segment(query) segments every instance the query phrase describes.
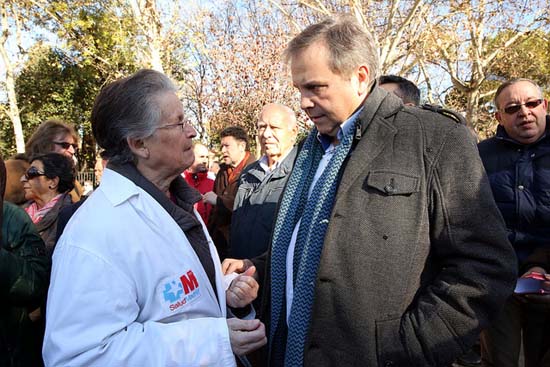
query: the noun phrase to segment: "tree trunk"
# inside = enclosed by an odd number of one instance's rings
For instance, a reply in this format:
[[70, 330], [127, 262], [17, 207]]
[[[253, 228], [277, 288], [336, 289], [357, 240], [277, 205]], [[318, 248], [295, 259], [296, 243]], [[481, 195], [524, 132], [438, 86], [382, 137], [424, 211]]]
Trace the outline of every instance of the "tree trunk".
[[476, 88], [468, 91], [466, 95], [467, 96], [466, 117], [467, 122], [468, 126], [473, 127], [477, 126], [478, 120], [479, 107], [480, 95], [480, 88]]
[[2, 38], [0, 40], [0, 55], [5, 66], [5, 83], [7, 91], [9, 104], [9, 110], [8, 115], [13, 124], [15, 140], [16, 140], [16, 147], [17, 153], [24, 153], [25, 149], [25, 145], [23, 131], [19, 112], [15, 90], [15, 81], [12, 66], [5, 47], [7, 39], [7, 32], [8, 26], [6, 9], [3, 7], [1, 10], [1, 18], [3, 34]]

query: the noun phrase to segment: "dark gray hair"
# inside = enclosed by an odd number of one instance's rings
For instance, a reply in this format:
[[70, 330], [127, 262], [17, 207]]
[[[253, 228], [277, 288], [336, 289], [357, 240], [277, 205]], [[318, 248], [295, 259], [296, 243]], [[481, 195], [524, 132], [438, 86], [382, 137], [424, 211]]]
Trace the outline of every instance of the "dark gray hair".
[[397, 89], [393, 93], [402, 99], [404, 103], [411, 103], [416, 106], [419, 106], [420, 102], [420, 91], [414, 83], [407, 79], [400, 76], [394, 75], [383, 75], [379, 77], [379, 86], [386, 84], [393, 83], [397, 85]]
[[96, 98], [91, 117], [93, 134], [99, 146], [104, 150], [101, 154], [102, 158], [107, 159], [112, 163], [121, 164], [136, 161], [127, 143], [127, 138], [143, 139], [152, 135], [157, 128], [162, 113], [158, 98], [164, 92], [176, 92], [176, 87], [168, 77], [158, 71], [147, 69], [143, 69], [130, 76], [117, 80], [103, 88]]
[[543, 94], [542, 95], [542, 90], [538, 84], [534, 81], [530, 79], [524, 78], [516, 78], [504, 82], [500, 85], [495, 93], [494, 99], [493, 102], [498, 111], [499, 107], [497, 101], [498, 96], [508, 87], [516, 83], [521, 82], [526, 82], [530, 83], [536, 87], [539, 93], [540, 98], [542, 98]]
[[369, 87], [373, 84], [380, 72], [378, 48], [376, 41], [373, 35], [356, 21], [352, 16], [347, 15], [334, 18], [329, 18], [319, 23], [308, 26], [289, 43], [284, 53], [284, 57], [286, 62], [316, 42], [321, 40], [326, 45], [329, 51], [329, 66], [332, 71], [343, 76], [347, 76], [351, 74], [355, 68], [362, 64], [366, 64], [369, 70]]

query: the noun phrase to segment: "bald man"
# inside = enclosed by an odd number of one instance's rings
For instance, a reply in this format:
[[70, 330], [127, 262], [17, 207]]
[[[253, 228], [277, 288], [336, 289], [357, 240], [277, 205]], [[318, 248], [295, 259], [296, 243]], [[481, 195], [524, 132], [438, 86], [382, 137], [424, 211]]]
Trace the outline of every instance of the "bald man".
[[272, 103], [264, 106], [259, 116], [257, 124], [257, 133], [264, 156], [249, 166], [242, 172], [235, 201], [231, 228], [230, 257], [242, 259], [255, 257], [265, 252], [268, 248], [278, 201], [293, 165], [296, 154], [295, 145], [298, 131], [296, 116], [293, 110], [281, 104]]
[[[214, 183], [214, 179], [209, 176], [208, 168], [209, 156], [209, 151], [207, 147], [197, 142], [194, 146], [195, 161], [188, 169], [184, 171], [183, 175], [188, 184], [192, 187], [196, 189], [202, 194], [204, 194], [213, 190]], [[208, 222], [208, 218], [212, 209], [212, 205], [202, 200], [195, 204], [195, 207], [206, 225]]]

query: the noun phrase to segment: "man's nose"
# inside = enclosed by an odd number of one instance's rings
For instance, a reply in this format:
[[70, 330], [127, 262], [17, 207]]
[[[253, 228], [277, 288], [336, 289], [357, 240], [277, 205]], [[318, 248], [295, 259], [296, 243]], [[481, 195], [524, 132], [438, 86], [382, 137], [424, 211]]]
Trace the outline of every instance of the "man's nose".
[[313, 102], [312, 102], [310, 97], [306, 94], [303, 94], [302, 92], [300, 102], [300, 106], [302, 110], [305, 110], [314, 106]]
[[520, 106], [520, 110], [518, 112], [519, 115], [523, 115], [524, 116], [530, 114], [531, 110], [532, 109], [528, 108], [525, 104], [523, 104]]
[[272, 131], [270, 127], [268, 126], [267, 126], [264, 131], [262, 135], [265, 137], [263, 138], [267, 138], [272, 136]]
[[71, 156], [75, 154], [75, 150], [73, 146], [74, 145], [69, 145], [69, 148], [68, 146], [67, 151], [71, 153]]
[[193, 138], [197, 136], [197, 133], [194, 127], [190, 124], [186, 124], [185, 126], [187, 134], [188, 137], [192, 139]]

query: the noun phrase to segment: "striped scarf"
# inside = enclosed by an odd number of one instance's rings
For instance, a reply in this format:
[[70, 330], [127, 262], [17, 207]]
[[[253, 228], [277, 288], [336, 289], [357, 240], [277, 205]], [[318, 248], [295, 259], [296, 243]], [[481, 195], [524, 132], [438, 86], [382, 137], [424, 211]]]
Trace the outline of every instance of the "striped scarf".
[[[315, 184], [310, 195], [308, 193], [319, 164], [324, 154], [324, 150], [317, 138], [317, 130], [313, 129], [303, 146], [288, 181], [280, 206], [273, 234], [271, 262], [271, 299], [270, 358], [274, 366], [282, 365], [289, 366], [302, 366], [305, 341], [309, 327], [313, 303], [315, 282], [325, 235], [334, 203], [341, 168], [352, 147], [354, 129], [350, 129], [337, 147], [326, 168]], [[288, 321], [288, 337], [285, 337], [285, 306], [286, 258], [293, 231], [299, 220], [301, 220], [296, 241], [293, 266], [294, 296]]]

